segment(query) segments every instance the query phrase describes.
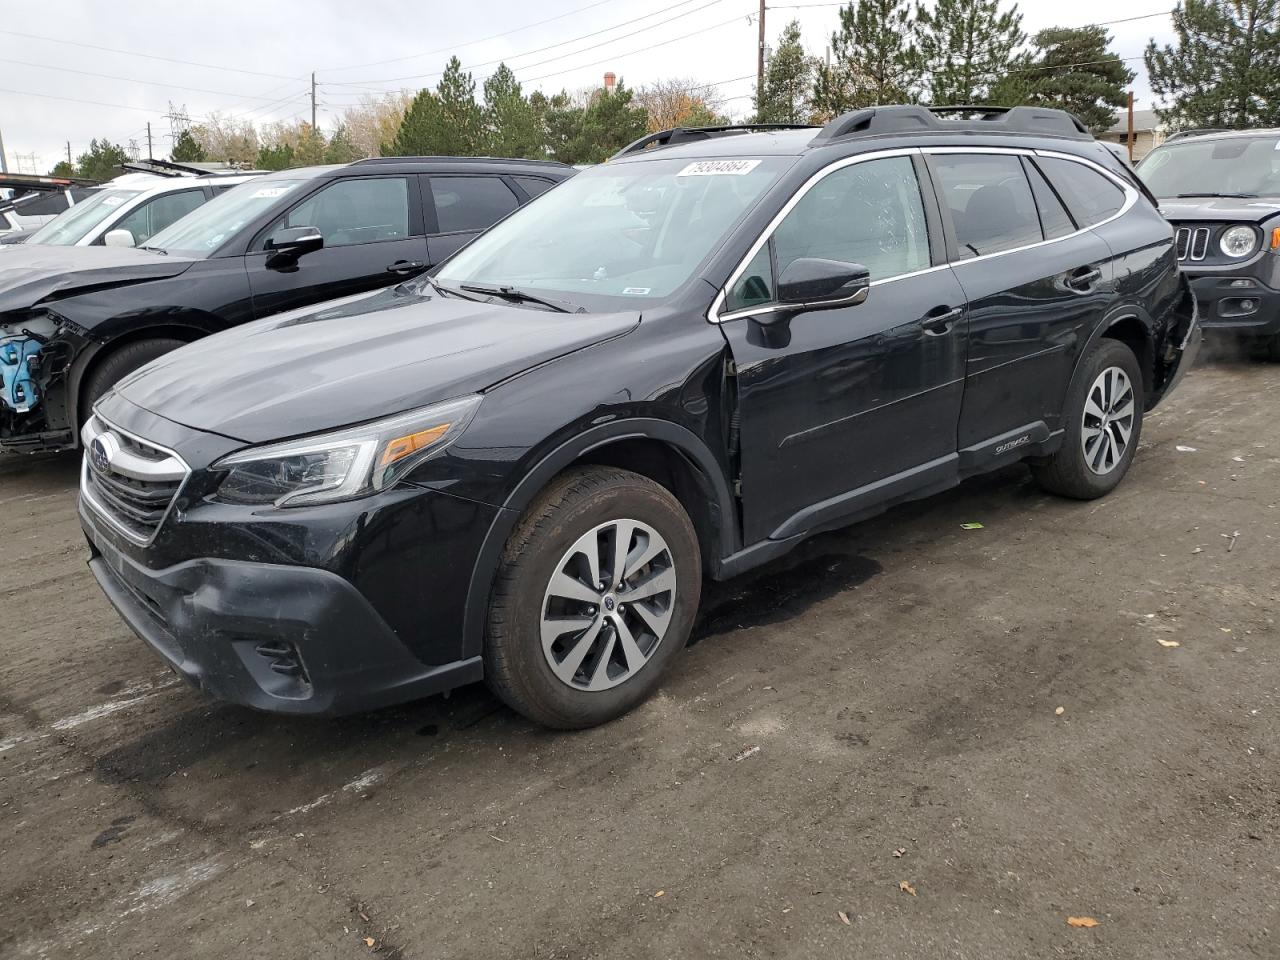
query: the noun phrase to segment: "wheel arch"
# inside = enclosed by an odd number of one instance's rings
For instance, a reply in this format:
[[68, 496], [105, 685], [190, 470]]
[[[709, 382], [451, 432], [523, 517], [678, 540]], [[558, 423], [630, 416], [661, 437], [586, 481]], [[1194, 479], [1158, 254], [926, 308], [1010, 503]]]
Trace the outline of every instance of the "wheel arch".
[[1156, 382], [1154, 321], [1146, 311], [1132, 304], [1117, 306], [1097, 325], [1075, 358], [1072, 374], [1063, 397], [1063, 406], [1081, 376], [1085, 358], [1102, 339], [1114, 339], [1124, 343], [1134, 352], [1143, 375], [1144, 401], [1149, 403]]
[[488, 529], [470, 579], [464, 614], [462, 657], [476, 656], [482, 651], [488, 603], [503, 549], [524, 512], [551, 480], [570, 467], [586, 464], [613, 466], [638, 472], [671, 490], [689, 515], [697, 533], [705, 570], [737, 548], [738, 527], [736, 506], [722, 468], [706, 444], [690, 430], [666, 420], [642, 418], [615, 421], [597, 426], [559, 445], [528, 470], [512, 490]]

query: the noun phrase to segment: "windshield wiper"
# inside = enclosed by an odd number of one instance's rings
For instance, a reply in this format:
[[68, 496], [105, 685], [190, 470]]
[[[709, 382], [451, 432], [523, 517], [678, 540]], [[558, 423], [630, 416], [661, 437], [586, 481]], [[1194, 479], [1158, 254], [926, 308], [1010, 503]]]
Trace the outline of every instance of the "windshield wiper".
[[586, 313], [585, 308], [567, 301], [550, 299], [526, 292], [512, 286], [506, 285], [460, 284], [461, 289], [471, 292], [495, 296], [518, 302], [525, 302], [539, 304], [560, 313]]
[[157, 247], [144, 245], [137, 248], [138, 249], [144, 250], [152, 252], [157, 252], [163, 255], [168, 255], [168, 251], [165, 249]]
[[1259, 194], [1249, 193], [1211, 192], [1193, 192], [1189, 193], [1178, 193], [1175, 198], [1256, 198]]

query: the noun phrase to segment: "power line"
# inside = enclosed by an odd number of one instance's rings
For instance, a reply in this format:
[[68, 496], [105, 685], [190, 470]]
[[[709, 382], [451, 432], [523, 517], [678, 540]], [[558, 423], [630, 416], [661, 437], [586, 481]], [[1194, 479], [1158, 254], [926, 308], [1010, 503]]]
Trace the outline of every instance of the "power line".
[[614, 1], [612, 0], [595, 0], [595, 2], [543, 20], [508, 30], [479, 39], [456, 44], [423, 53], [347, 66], [322, 68], [323, 72], [335, 72], [400, 62], [438, 54], [485, 42], [558, 20]]
[[0, 61], [17, 65], [107, 79], [164, 87], [175, 90], [224, 96], [238, 97], [242, 100], [248, 99], [252, 100], [256, 99], [267, 100], [271, 98], [264, 96], [248, 96], [228, 91], [211, 90], [202, 88], [185, 87], [158, 81], [147, 80], [75, 69], [0, 57]]
[[91, 44], [59, 38], [36, 35], [1, 29], [0, 34], [68, 45], [177, 64], [279, 79], [302, 79], [297, 77], [198, 62]]
[[[664, 13], [693, 1], [680, 0], [680, 2], [645, 15], [609, 27], [553, 44], [485, 62], [466, 65], [463, 69], [470, 70], [519, 59], [592, 37]], [[627, 34], [611, 38], [601, 43], [610, 43], [631, 37], [693, 14], [724, 1], [710, 0], [699, 6]], [[435, 78], [443, 75], [443, 71], [398, 77], [353, 81], [332, 81], [331, 83], [346, 86], [359, 86], [365, 84], [390, 83], [412, 80]], [[529, 69], [584, 52], [589, 48], [562, 54], [538, 63], [524, 65], [521, 69]]]

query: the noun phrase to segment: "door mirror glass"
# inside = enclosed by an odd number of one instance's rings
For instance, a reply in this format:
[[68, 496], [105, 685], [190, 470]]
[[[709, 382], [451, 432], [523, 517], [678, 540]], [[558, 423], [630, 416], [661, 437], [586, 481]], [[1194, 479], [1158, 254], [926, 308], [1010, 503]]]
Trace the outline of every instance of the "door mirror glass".
[[321, 249], [324, 245], [324, 238], [317, 228], [310, 226], [289, 227], [278, 230], [266, 240], [266, 249], [277, 255], [296, 259], [308, 253]]
[[863, 302], [868, 295], [871, 279], [868, 269], [860, 264], [817, 258], [802, 257], [794, 260], [783, 269], [777, 285], [777, 300], [781, 305], [814, 309], [853, 305]]
[[103, 241], [106, 246], [121, 247], [133, 247], [135, 244], [135, 239], [131, 231], [127, 229], [118, 228], [108, 231], [104, 236]]

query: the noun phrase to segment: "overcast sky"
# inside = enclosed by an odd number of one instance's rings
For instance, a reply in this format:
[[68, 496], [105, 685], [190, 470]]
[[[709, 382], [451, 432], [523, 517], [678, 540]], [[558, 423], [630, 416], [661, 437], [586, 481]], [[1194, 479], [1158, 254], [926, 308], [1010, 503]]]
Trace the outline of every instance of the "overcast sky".
[[[740, 118], [749, 109], [754, 80], [757, 0], [474, 0], [464, 3], [413, 3], [402, 0], [314, 0], [260, 4], [250, 13], [241, 5], [170, 4], [138, 1], [60, 0], [52, 18], [41, 3], [6, 0], [0, 26], [0, 127], [11, 171], [45, 172], [70, 149], [76, 155], [96, 136], [127, 145], [133, 139], [146, 154], [146, 124], [150, 120], [156, 157], [169, 151], [169, 104], [184, 107], [194, 122], [215, 110], [267, 122], [309, 116], [310, 72], [317, 73], [320, 127], [331, 131], [343, 109], [367, 91], [434, 86], [448, 57], [455, 52], [479, 83], [504, 59], [529, 90], [577, 89], [598, 83], [608, 69], [633, 86], [676, 75], [719, 85], [728, 112]], [[1169, 0], [1028, 0], [1020, 4], [1028, 34], [1052, 25], [1075, 26], [1154, 14]], [[799, 18], [809, 52], [822, 55], [837, 21], [837, 4], [793, 0], [769, 9], [766, 20], [771, 43], [790, 18]], [[1112, 49], [1140, 74], [1134, 86], [1140, 109], [1151, 106], [1140, 57], [1148, 38], [1171, 39], [1170, 19], [1166, 14], [1111, 25]]]

